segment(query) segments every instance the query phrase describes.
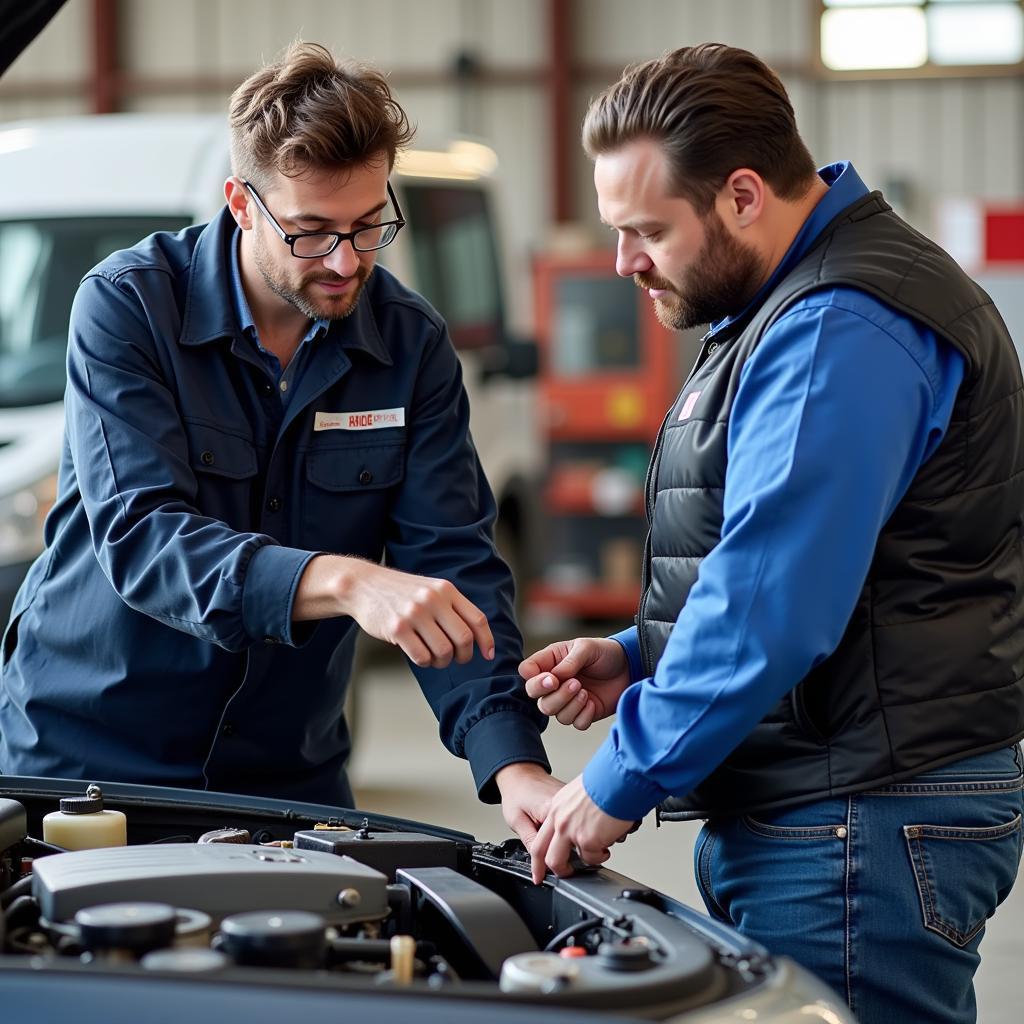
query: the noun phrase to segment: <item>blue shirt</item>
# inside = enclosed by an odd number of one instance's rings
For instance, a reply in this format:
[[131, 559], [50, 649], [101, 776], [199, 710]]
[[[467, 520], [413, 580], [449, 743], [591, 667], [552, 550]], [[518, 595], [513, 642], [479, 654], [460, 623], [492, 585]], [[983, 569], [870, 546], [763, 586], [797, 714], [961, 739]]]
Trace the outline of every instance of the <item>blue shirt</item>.
[[489, 617], [497, 656], [439, 670], [413, 668], [450, 751], [468, 759], [483, 799], [496, 800], [495, 771], [518, 760], [547, 764], [538, 730], [544, 719], [523, 692], [517, 669], [523, 650], [513, 617], [511, 576], [492, 546], [494, 502], [468, 434], [468, 407], [458, 360], [438, 313], [381, 267], [374, 270], [351, 316], [332, 322], [309, 351], [287, 406], [280, 402], [259, 353], [241, 332], [232, 300], [230, 262], [235, 226], [226, 208], [208, 226], [154, 235], [106, 260], [85, 278], [75, 298], [70, 325], [64, 443], [56, 503], [45, 524], [46, 549], [31, 568], [15, 600], [0, 678], [0, 769], [3, 773], [175, 785], [350, 805], [344, 765], [350, 747], [342, 713], [356, 629], [351, 618], [292, 624], [296, 588], [308, 561], [320, 552], [341, 552], [421, 575], [448, 579]]
[[283, 368], [277, 356], [263, 347], [259, 339], [257, 327], [251, 313], [242, 282], [239, 251], [241, 239], [241, 229], [236, 229], [232, 242], [230, 264], [232, 300], [238, 324], [243, 334], [253, 343], [269, 373], [284, 405], [288, 404], [290, 398], [298, 386], [299, 379], [313, 343], [328, 331], [329, 323], [326, 319], [311, 320], [307, 331], [287, 366]]
[[[845, 286], [812, 293], [796, 303], [767, 331], [743, 368], [730, 420], [721, 541], [704, 560], [652, 678], [644, 679], [635, 627], [620, 634], [635, 682], [621, 697], [611, 733], [584, 770], [584, 788], [599, 807], [617, 818], [637, 820], [668, 795], [687, 793], [712, 772], [765, 715], [811, 669], [837, 648], [867, 575], [879, 532], [916, 474], [943, 439], [965, 368], [962, 355], [927, 329], [868, 294]], [[756, 304], [807, 251], [828, 222], [868, 191], [852, 166], [841, 162], [818, 172], [830, 188], [810, 214], [775, 272], [754, 300]], [[732, 321], [714, 324], [711, 337]]]

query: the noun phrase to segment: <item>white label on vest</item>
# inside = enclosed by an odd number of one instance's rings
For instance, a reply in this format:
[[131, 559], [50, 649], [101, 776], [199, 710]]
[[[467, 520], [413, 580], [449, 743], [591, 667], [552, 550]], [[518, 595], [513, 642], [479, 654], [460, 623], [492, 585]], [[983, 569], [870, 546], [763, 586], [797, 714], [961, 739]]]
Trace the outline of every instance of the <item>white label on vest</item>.
[[702, 393], [701, 391], [696, 391], [691, 393], [687, 396], [677, 419], [677, 421], [681, 421], [690, 417], [699, 398]]
[[404, 407], [390, 409], [332, 413], [316, 411], [313, 431], [336, 430], [371, 430], [405, 426], [405, 412]]

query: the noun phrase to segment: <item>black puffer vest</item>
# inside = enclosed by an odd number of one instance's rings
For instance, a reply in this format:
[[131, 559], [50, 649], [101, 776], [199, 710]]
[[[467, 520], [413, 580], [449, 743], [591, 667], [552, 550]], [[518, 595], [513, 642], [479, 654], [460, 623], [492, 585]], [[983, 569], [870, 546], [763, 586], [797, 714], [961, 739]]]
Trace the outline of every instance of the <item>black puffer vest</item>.
[[720, 541], [728, 423], [742, 368], [767, 329], [787, 308], [810, 292], [839, 285], [861, 288], [934, 331], [962, 353], [968, 365], [945, 438], [915, 477], [878, 539], [866, 582], [838, 648], [795, 687], [692, 793], [665, 802], [662, 819], [686, 819], [778, 808], [889, 784], [939, 765], [1010, 743], [1024, 736], [1024, 394], [1020, 364], [1005, 325], [988, 297], [940, 248], [898, 218], [877, 192], [849, 206], [823, 230], [809, 253], [780, 281], [760, 306], [713, 337], [662, 426], [648, 478], [647, 505], [651, 525], [645, 556], [644, 594], [637, 620], [646, 673], [652, 674], [705, 555]]

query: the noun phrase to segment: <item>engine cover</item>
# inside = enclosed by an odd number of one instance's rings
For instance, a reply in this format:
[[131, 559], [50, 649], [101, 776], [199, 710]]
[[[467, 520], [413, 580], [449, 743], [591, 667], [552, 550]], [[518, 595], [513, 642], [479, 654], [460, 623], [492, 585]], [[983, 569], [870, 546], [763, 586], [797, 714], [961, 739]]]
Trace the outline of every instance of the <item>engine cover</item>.
[[79, 909], [99, 904], [130, 901], [156, 901], [203, 911], [216, 920], [238, 912], [264, 910], [306, 910], [322, 915], [331, 924], [380, 919], [388, 914], [387, 876], [346, 856], [315, 851], [232, 844], [157, 844], [148, 846], [104, 848], [63, 853], [35, 859], [33, 890], [43, 916], [54, 923], [70, 920]]

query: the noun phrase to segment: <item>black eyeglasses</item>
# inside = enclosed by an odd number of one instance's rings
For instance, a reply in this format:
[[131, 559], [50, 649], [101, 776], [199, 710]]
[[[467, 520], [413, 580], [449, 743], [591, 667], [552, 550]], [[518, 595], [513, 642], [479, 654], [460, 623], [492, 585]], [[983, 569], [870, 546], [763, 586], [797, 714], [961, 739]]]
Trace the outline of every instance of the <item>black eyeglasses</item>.
[[368, 252], [383, 248], [393, 241], [399, 231], [406, 223], [391, 184], [387, 182], [387, 192], [395, 213], [395, 219], [345, 233], [337, 232], [324, 232], [287, 234], [270, 212], [256, 190], [248, 180], [244, 183], [260, 210], [285, 243], [289, 245], [295, 257], [307, 259], [320, 258], [333, 252], [342, 241], [349, 240], [355, 252]]

